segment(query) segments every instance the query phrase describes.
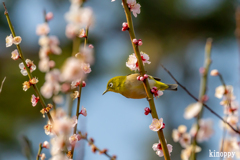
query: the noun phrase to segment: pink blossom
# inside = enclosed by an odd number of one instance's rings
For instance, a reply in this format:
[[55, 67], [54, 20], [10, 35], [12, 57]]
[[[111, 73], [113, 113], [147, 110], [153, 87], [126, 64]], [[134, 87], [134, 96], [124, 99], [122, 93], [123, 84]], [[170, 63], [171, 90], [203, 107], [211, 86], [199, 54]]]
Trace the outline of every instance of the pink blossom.
[[43, 148], [49, 149], [49, 142], [48, 141], [44, 141], [44, 143], [42, 145]]
[[47, 21], [48, 21], [52, 20], [54, 16], [52, 12], [48, 12], [46, 15], [46, 17], [45, 17]]
[[[137, 58], [134, 52], [133, 54], [129, 55], [129, 58], [127, 62], [126, 61], [126, 65], [129, 69], [134, 71], [139, 70], [139, 66]], [[146, 53], [142, 52], [140, 52], [141, 58], [144, 66], [145, 63], [150, 64], [151, 62], [149, 61], [149, 57]]]
[[35, 107], [37, 104], [39, 100], [39, 97], [37, 97], [33, 94], [31, 97], [31, 102], [33, 107]]
[[75, 143], [81, 139], [81, 136], [78, 134], [73, 134], [73, 135], [69, 137], [69, 141], [71, 145], [75, 145]]
[[151, 91], [154, 95], [155, 97], [159, 97], [163, 95], [163, 92], [162, 91], [157, 89], [157, 87], [153, 87], [151, 90]]
[[37, 25], [36, 34], [39, 35], [47, 35], [50, 31], [50, 29], [47, 23], [45, 23]]
[[71, 86], [72, 89], [74, 89], [80, 85], [81, 84], [81, 80], [77, 79], [79, 80], [72, 81]]
[[147, 115], [150, 113], [151, 113], [151, 112], [150, 108], [147, 107], [143, 110], [145, 111], [144, 114]]
[[90, 64], [86, 63], [82, 63], [82, 68], [85, 74], [92, 72], [91, 71]]
[[[152, 144], [154, 145], [152, 147], [155, 152], [156, 150], [156, 154], [160, 157], [163, 157], [164, 156], [161, 144], [160, 140], [159, 143]], [[174, 147], [170, 144], [167, 144], [167, 146], [169, 154], [172, 152], [173, 148]]]
[[[27, 67], [30, 69], [30, 72], [34, 72], [32, 71], [36, 70], [36, 66], [31, 60], [27, 59], [26, 60]], [[23, 63], [23, 62], [19, 64], [19, 67], [21, 70], [22, 75], [27, 76], [28, 74], [26, 69]]]
[[161, 117], [159, 120], [155, 118], [152, 120], [152, 124], [148, 127], [153, 131], [159, 131], [159, 130], [164, 128], [165, 126], [163, 122], [163, 120]]
[[80, 112], [80, 114], [81, 114], [86, 117], [87, 116], [87, 112], [86, 107], [85, 109], [82, 105], [82, 108]]
[[17, 49], [16, 49], [10, 54], [12, 54], [11, 58], [14, 60], [20, 59], [19, 58], [20, 56]]
[[66, 27], [65, 34], [67, 37], [67, 38], [72, 39], [76, 37], [78, 33], [78, 27], [76, 25], [72, 24], [68, 24]]
[[92, 49], [95, 47], [91, 44], [90, 43], [88, 47]]
[[128, 7], [129, 7], [131, 12], [132, 12], [135, 17], [137, 17], [137, 14], [140, 14], [140, 9], [141, 5], [138, 3], [136, 3], [136, 0], [127, 0]]

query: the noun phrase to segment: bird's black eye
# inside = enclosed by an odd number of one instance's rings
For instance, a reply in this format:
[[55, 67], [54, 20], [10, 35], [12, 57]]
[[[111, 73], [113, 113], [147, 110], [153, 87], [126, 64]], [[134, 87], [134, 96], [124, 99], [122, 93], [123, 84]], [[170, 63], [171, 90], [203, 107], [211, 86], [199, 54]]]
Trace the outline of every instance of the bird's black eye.
[[109, 83], [109, 87], [113, 87], [113, 83]]

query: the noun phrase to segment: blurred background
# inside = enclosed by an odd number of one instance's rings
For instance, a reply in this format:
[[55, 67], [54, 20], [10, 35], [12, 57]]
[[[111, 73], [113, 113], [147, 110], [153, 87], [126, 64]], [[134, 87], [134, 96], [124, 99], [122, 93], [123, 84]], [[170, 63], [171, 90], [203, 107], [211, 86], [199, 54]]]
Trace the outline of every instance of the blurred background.
[[[163, 0], [155, 1], [137, 0], [141, 5], [141, 13], [137, 18], [133, 18], [137, 37], [143, 39], [143, 45], [139, 49], [150, 55], [151, 65], [146, 65], [147, 73], [160, 78], [167, 83], [175, 83], [161, 67], [160, 63], [164, 64], [180, 82], [188, 88], [198, 98], [200, 79], [199, 68], [203, 66], [205, 41], [209, 37], [213, 37], [212, 60], [211, 69], [218, 69], [222, 74], [227, 84], [235, 86], [234, 94], [239, 98], [239, 57], [237, 41], [235, 34], [235, 14], [239, 1], [229, 0], [200, 0], [196, 1], [188, 0]], [[126, 21], [120, 0], [111, 3], [111, 0], [88, 0], [85, 5], [92, 7], [95, 13], [95, 23], [89, 33], [89, 41], [94, 45], [96, 61], [88, 78], [87, 85], [83, 90], [81, 104], [88, 110], [88, 116], [79, 118], [79, 130], [87, 131], [89, 136], [95, 138], [95, 144], [101, 148], [108, 148], [111, 155], [116, 154], [119, 160], [147, 160], [164, 159], [157, 156], [152, 149], [152, 144], [158, 142], [157, 134], [148, 129], [151, 122], [151, 116], [144, 116], [144, 108], [149, 106], [145, 99], [141, 100], [128, 99], [118, 94], [110, 92], [102, 96], [104, 90], [109, 79], [115, 76], [132, 73], [125, 65], [129, 55], [133, 52], [128, 33], [121, 31], [122, 23]], [[38, 109], [31, 107], [30, 96], [33, 92], [32, 88], [25, 93], [22, 89], [22, 83], [28, 78], [22, 76], [18, 65], [21, 61], [14, 61], [10, 58], [13, 48], [5, 48], [5, 37], [10, 33], [4, 13], [4, 7], [0, 5], [0, 60], [0, 81], [7, 76], [0, 98], [0, 160], [22, 160], [26, 159], [21, 152], [22, 137], [26, 136], [31, 142], [33, 150], [34, 159], [37, 153], [39, 143], [50, 139], [45, 135], [43, 127], [46, 123]], [[59, 68], [66, 58], [71, 55], [72, 42], [66, 38], [65, 33], [66, 22], [63, 15], [69, 10], [70, 2], [66, 0], [5, 0], [9, 13], [17, 35], [21, 36], [23, 40], [21, 44], [25, 57], [32, 59], [38, 65], [38, 37], [35, 30], [37, 25], [43, 23], [43, 10], [54, 12], [54, 18], [50, 23], [50, 34], [59, 36], [63, 54], [54, 58]], [[166, 125], [164, 131], [167, 142], [173, 145], [172, 159], [180, 159], [181, 147], [179, 143], [174, 143], [171, 136], [172, 130], [182, 124], [187, 125], [188, 131], [195, 120], [184, 120], [183, 115], [185, 107], [194, 102], [180, 87], [177, 92], [164, 92], [164, 95], [155, 101], [159, 117], [163, 118]], [[204, 117], [213, 118], [215, 134], [209, 141], [201, 143], [202, 152], [198, 155], [199, 159], [209, 159], [209, 149], [218, 151], [222, 133], [219, 120], [208, 111], [204, 109]], [[214, 97], [215, 88], [221, 84], [217, 77], [209, 77], [208, 90], [209, 101], [207, 102], [212, 109], [223, 116], [223, 108], [219, 104], [220, 100]], [[105, 156], [92, 153], [90, 147], [82, 141], [77, 152], [86, 160], [107, 160]], [[44, 83], [44, 73], [36, 71], [32, 73], [39, 78], [38, 88]], [[47, 160], [50, 156], [49, 151], [43, 150], [47, 155]], [[65, 104], [61, 105], [66, 108]]]

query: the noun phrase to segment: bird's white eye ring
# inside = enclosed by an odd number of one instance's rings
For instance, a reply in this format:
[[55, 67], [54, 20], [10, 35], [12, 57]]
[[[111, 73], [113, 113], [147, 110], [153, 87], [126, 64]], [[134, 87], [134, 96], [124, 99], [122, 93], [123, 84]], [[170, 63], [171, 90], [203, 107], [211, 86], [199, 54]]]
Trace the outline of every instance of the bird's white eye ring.
[[113, 87], [113, 83], [109, 83], [109, 87]]

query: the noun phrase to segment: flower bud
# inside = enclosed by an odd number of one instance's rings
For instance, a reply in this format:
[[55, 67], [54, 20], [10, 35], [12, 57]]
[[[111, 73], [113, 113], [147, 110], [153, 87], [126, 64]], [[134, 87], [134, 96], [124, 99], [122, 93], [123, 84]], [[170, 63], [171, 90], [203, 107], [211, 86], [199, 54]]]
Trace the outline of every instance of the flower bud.
[[144, 109], [145, 113], [143, 114], [148, 115], [150, 112], [151, 114], [151, 112], [150, 108], [147, 107]]
[[140, 79], [140, 81], [144, 81], [144, 77], [141, 76]]
[[135, 45], [138, 45], [138, 40], [136, 39], [134, 39], [132, 40]]
[[86, 82], [84, 81], [82, 81], [82, 87], [85, 87], [86, 86]]
[[43, 148], [49, 149], [49, 142], [48, 141], [44, 141], [44, 143], [42, 145]]
[[138, 45], [141, 46], [143, 44], [141, 39], [138, 40]]
[[141, 76], [139, 76], [138, 75], [137, 80], [140, 81]]
[[148, 75], [146, 74], [144, 74], [144, 79], [147, 79], [148, 77]]
[[52, 12], [48, 12], [46, 15], [46, 17], [45, 17], [47, 21], [49, 21], [53, 19], [53, 13]]
[[215, 69], [211, 71], [210, 75], [213, 76], [218, 76], [219, 74], [218, 70]]

